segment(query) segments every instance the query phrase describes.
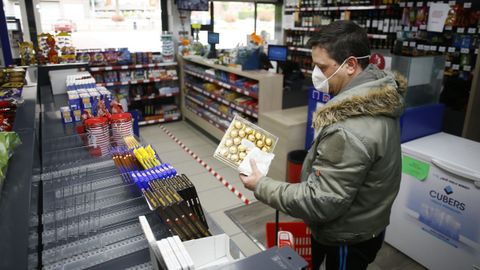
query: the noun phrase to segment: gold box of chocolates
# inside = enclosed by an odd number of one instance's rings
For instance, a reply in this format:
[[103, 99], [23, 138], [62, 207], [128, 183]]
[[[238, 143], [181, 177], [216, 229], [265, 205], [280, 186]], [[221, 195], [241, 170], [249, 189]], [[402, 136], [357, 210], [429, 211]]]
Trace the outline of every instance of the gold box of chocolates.
[[224, 163], [237, 170], [239, 166], [249, 152], [246, 146], [242, 144], [242, 139], [247, 140], [263, 151], [272, 154], [279, 138], [245, 119], [237, 115], [233, 119], [214, 153], [214, 158]]

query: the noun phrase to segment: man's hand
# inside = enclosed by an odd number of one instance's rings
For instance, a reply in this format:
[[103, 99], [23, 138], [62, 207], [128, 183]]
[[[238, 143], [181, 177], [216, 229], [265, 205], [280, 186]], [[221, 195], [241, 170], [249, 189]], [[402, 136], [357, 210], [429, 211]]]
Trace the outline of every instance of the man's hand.
[[257, 185], [260, 180], [263, 176], [261, 172], [257, 168], [255, 160], [251, 159], [250, 158], [250, 163], [252, 171], [252, 174], [249, 176], [245, 176], [247, 175], [240, 174], [240, 178], [242, 182], [246, 188], [252, 191], [255, 191]]

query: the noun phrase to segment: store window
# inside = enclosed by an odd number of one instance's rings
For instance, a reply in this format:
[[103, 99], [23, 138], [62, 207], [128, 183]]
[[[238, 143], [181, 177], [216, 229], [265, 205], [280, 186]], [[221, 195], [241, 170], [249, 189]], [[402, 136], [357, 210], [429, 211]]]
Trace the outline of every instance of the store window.
[[72, 38], [74, 46], [79, 49], [104, 48], [113, 48], [126, 47], [133, 51], [160, 51], [161, 48], [160, 37], [162, 30], [160, 0], [92, 0], [88, 1], [82, 0], [61, 0], [54, 2], [41, 0], [37, 6], [37, 11], [41, 20], [40, 32], [47, 32], [68, 31], [72, 32]]
[[[248, 36], [255, 31], [258, 35], [262, 34], [267, 40], [271, 40], [275, 38], [275, 4], [257, 4], [257, 16], [255, 19], [255, 3], [251, 2], [213, 1], [214, 5], [214, 12], [213, 16], [214, 24], [214, 31], [220, 33], [220, 42], [216, 47], [222, 49], [230, 49], [240, 45], [246, 45]], [[191, 16], [191, 23], [210, 24], [210, 11], [192, 11]], [[203, 43], [207, 43], [207, 31], [200, 31], [199, 36], [199, 41]]]
[[247, 36], [254, 32], [254, 3], [230, 2], [214, 2], [214, 31], [220, 33], [220, 42], [217, 47], [221, 49], [227, 48], [231, 49], [239, 45], [246, 45], [247, 41]]
[[263, 34], [267, 41], [275, 39], [275, 4], [257, 4], [256, 30], [257, 34]]

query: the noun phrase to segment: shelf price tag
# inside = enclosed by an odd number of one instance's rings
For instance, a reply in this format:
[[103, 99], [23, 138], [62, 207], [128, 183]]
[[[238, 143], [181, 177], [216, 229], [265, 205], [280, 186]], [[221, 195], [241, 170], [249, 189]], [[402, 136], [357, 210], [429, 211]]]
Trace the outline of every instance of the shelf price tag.
[[458, 28], [457, 29], [457, 33], [464, 33], [465, 32], [465, 28], [461, 27], [460, 27]]
[[409, 43], [410, 47], [416, 47], [416, 42], [413, 42], [413, 41]]
[[446, 47], [444, 46], [439, 46], [438, 51], [441, 52], [445, 52], [446, 51]]
[[414, 5], [414, 3], [412, 2], [407, 2], [407, 7], [413, 7]]
[[472, 7], [472, 3], [470, 2], [465, 2], [464, 4], [464, 8], [471, 8]]
[[410, 27], [409, 26], [405, 26], [404, 29], [404, 31], [410, 31]]
[[449, 31], [453, 29], [453, 27], [449, 25], [447, 26], [445, 26], [445, 30]]
[[399, 7], [405, 7], [405, 2], [400, 2], [399, 5]]
[[423, 2], [421, 1], [419, 2], [417, 2], [417, 7], [422, 7], [423, 6]]
[[122, 71], [123, 70], [127, 70], [128, 68], [128, 66], [121, 66]]
[[425, 25], [420, 25], [419, 29], [420, 28], [422, 30], [426, 30], [427, 28], [427, 26]]
[[455, 47], [449, 47], [448, 50], [449, 53], [454, 53], [455, 51]]
[[471, 34], [475, 34], [476, 32], [476, 28], [468, 28], [468, 33]]
[[456, 1], [454, 0], [450, 1], [447, 3], [451, 6], [454, 6], [456, 3]]
[[428, 1], [430, 2], [427, 2], [427, 7], [430, 7], [432, 3], [433, 2]]
[[450, 67], [451, 66], [451, 62], [447, 61], [446, 60], [445, 65], [446, 67]]
[[468, 48], [463, 48], [459, 51], [463, 54], [468, 54], [470, 52]]
[[463, 70], [466, 71], [471, 71], [471, 66], [467, 65], [465, 66], [463, 66]]
[[452, 67], [453, 70], [459, 70], [459, 65], [457, 64], [453, 64]]
[[412, 27], [412, 30], [413, 32], [417, 32], [418, 31], [418, 27], [414, 26], [416, 27]]
[[106, 67], [105, 66], [105, 70], [107, 70], [108, 71], [114, 69], [110, 66]]
[[479, 50], [478, 48], [474, 50], [476, 51], [473, 53], [478, 54]]
[[409, 43], [408, 41], [404, 41], [403, 44], [404, 47], [408, 47]]
[[437, 46], [435, 45], [431, 45], [430, 50], [431, 51], [437, 51]]
[[424, 45], [422, 44], [418, 44], [417, 46], [417, 50], [424, 50]]

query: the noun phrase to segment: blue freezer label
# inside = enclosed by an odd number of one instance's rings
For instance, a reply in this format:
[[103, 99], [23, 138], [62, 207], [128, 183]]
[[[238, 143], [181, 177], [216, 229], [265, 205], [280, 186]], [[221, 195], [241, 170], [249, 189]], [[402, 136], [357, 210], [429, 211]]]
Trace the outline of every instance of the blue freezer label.
[[418, 219], [420, 225], [422, 230], [427, 232], [439, 239], [458, 248], [469, 246], [477, 246], [480, 241], [480, 229], [478, 225], [480, 218], [480, 208], [471, 206], [480, 205], [480, 197], [478, 191], [471, 187], [474, 185], [467, 179], [461, 179], [447, 172], [441, 170], [434, 166], [431, 166], [426, 180], [422, 182], [418, 181], [411, 175], [403, 173], [403, 180], [408, 187], [408, 197], [406, 202], [407, 212], [414, 218]]
[[432, 198], [443, 203], [447, 205], [447, 208], [452, 209], [449, 207], [454, 207], [453, 211], [455, 211], [455, 209], [462, 211], [466, 210], [465, 209], [465, 203], [462, 202], [452, 197], [449, 195], [453, 194], [453, 190], [451, 186], [446, 186], [443, 190], [443, 192], [439, 192], [435, 190], [431, 190], [429, 193]]

